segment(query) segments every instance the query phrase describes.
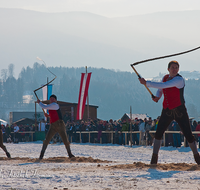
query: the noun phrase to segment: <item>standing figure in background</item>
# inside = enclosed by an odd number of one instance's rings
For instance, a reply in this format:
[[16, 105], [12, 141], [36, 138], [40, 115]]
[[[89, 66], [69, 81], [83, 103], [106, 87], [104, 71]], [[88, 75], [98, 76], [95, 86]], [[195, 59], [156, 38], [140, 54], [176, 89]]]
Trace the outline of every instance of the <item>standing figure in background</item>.
[[141, 118], [140, 126], [139, 124], [139, 129], [141, 136], [141, 145], [145, 145], [144, 139], [145, 129], [145, 123]]
[[103, 122], [104, 121], [100, 120], [97, 128], [98, 132], [98, 137], [97, 138], [99, 144], [100, 142], [100, 140], [102, 137], [103, 123]]
[[[139, 133], [132, 133], [132, 137], [133, 145], [139, 145]], [[132, 131], [139, 131], [139, 126], [140, 120], [139, 119], [135, 119], [135, 122], [132, 128]]]
[[151, 128], [151, 125], [152, 121], [150, 120], [148, 120], [145, 126], [145, 132], [146, 136], [145, 134], [146, 138], [146, 145], [151, 146], [152, 144], [152, 138], [149, 132], [150, 132]]
[[18, 143], [19, 141], [19, 128], [17, 124], [15, 122], [14, 127], [14, 143]]
[[[198, 121], [198, 125], [196, 127], [195, 131], [199, 131], [200, 132], [200, 121]], [[198, 137], [199, 149], [200, 147], [200, 133], [196, 136], [198, 136]]]

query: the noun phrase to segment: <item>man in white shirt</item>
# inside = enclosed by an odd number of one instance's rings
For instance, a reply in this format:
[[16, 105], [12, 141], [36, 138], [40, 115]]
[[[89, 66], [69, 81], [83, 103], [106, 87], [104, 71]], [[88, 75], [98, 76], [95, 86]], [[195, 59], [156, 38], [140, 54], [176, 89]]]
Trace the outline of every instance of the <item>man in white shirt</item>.
[[15, 133], [19, 132], [19, 128], [15, 122], [14, 127], [14, 131]]
[[76, 157], [71, 153], [70, 144], [68, 140], [68, 139], [64, 122], [62, 119], [62, 116], [60, 108], [58, 104], [57, 103], [57, 98], [55, 95], [51, 95], [50, 98], [50, 104], [48, 105], [43, 104], [38, 98], [37, 102], [41, 108], [49, 110], [49, 114], [45, 113], [45, 117], [49, 117], [50, 119], [50, 127], [45, 139], [43, 142], [43, 146], [41, 151], [39, 159], [43, 159], [44, 154], [47, 147], [50, 141], [54, 135], [58, 132], [62, 140], [65, 145], [69, 158]]
[[40, 128], [37, 130], [41, 131], [45, 131], [45, 126], [46, 124], [44, 119], [42, 119], [39, 124], [38, 128]]
[[172, 121], [175, 120], [179, 125], [183, 133], [186, 138], [193, 153], [196, 163], [200, 166], [200, 156], [198, 152], [196, 144], [195, 139], [192, 133], [188, 115], [187, 110], [185, 106], [184, 93], [184, 88], [185, 84], [184, 80], [182, 76], [178, 74], [179, 68], [179, 63], [176, 61], [171, 61], [168, 65], [168, 70], [169, 74], [165, 75], [162, 80], [162, 82], [157, 82], [147, 81], [143, 78], [139, 78], [141, 84], [158, 89], [156, 95], [157, 96], [151, 99], [156, 102], [161, 98], [162, 94], [164, 95], [163, 106], [162, 112], [157, 127], [154, 140], [153, 151], [151, 162], [151, 164], [157, 164], [158, 158], [158, 154], [161, 144], [163, 135], [165, 131]]
[[141, 136], [141, 144], [144, 145], [144, 139], [145, 127], [145, 123], [142, 119], [141, 122], [139, 126], [139, 130], [141, 133], [140, 132]]
[[18, 143], [19, 141], [19, 134], [18, 131], [19, 133], [19, 128], [17, 124], [15, 122], [14, 127], [14, 143]]

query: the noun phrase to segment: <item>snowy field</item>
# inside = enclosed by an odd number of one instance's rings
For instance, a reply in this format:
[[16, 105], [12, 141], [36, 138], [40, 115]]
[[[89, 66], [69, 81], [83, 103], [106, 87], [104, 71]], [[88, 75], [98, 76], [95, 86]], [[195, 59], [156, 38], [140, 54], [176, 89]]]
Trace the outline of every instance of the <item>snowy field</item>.
[[54, 190], [52, 189], [65, 190], [108, 190], [147, 189], [151, 190], [170, 189], [185, 189], [200, 190], [200, 167], [195, 164], [191, 150], [187, 147], [176, 148], [172, 147], [162, 147], [159, 153], [159, 164], [155, 167], [149, 166], [152, 152], [152, 146], [135, 146], [131, 147], [127, 146], [91, 144], [71, 144], [72, 153], [77, 157], [75, 158], [69, 159], [63, 144], [59, 144], [49, 145], [47, 149], [43, 160], [39, 161], [38, 159], [42, 145], [42, 141], [33, 143], [5, 144], [12, 157], [11, 159], [7, 159], [3, 151], [0, 148], [0, 189], [7, 189], [11, 190], [24, 189]]

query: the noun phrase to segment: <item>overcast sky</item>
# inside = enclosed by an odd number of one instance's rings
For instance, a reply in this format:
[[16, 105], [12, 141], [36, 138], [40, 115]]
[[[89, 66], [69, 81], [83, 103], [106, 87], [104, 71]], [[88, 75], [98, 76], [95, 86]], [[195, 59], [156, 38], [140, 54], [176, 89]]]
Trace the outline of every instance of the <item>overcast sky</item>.
[[166, 11], [172, 11], [195, 10], [200, 10], [200, 0], [33, 0], [0, 0], [0, 7], [5, 8], [19, 8], [44, 12], [58, 12], [81, 11], [85, 11], [97, 14], [108, 17], [117, 17], [126, 16], [156, 12], [161, 11], [159, 12]]

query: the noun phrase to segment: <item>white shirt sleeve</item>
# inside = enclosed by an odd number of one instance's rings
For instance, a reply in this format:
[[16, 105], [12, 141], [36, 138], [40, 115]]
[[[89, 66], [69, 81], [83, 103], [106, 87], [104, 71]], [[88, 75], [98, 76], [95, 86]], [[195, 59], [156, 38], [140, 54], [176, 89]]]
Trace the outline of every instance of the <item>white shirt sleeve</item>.
[[158, 89], [156, 93], [156, 97], [162, 98], [161, 97], [163, 93], [162, 89]]
[[50, 104], [46, 105], [41, 102], [39, 104], [41, 108], [51, 110], [58, 110], [59, 109], [59, 105], [58, 104], [54, 102]]
[[146, 86], [149, 87], [161, 89], [175, 87], [179, 88], [179, 89], [184, 87], [185, 83], [183, 78], [178, 76], [177, 76], [172, 79], [168, 81], [164, 82], [156, 82], [148, 81], [146, 82]]

